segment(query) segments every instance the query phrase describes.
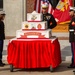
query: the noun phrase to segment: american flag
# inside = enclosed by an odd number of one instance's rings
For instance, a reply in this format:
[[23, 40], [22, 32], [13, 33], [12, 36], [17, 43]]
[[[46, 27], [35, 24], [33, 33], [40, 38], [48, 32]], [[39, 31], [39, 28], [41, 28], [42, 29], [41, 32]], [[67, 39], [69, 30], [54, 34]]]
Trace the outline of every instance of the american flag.
[[48, 13], [53, 13], [53, 9], [51, 5], [48, 0], [35, 0], [34, 10], [38, 12], [39, 14], [41, 11], [41, 5], [45, 3], [47, 3], [49, 7], [48, 8]]

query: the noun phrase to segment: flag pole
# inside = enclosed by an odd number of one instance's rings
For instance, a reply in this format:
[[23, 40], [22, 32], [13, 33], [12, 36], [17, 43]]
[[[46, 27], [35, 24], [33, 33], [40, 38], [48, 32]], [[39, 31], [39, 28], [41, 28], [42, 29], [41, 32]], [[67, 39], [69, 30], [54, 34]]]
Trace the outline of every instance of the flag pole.
[[26, 0], [22, 0], [22, 21], [26, 21], [27, 9], [26, 10], [27, 5], [27, 1]]

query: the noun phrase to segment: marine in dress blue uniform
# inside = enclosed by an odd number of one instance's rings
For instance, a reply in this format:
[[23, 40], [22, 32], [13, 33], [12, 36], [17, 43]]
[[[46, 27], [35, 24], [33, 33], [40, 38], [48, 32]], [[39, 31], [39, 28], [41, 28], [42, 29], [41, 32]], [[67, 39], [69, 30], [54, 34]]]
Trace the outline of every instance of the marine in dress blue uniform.
[[42, 11], [43, 17], [43, 21], [47, 21], [48, 29], [52, 29], [57, 26], [57, 23], [53, 15], [49, 13], [48, 12], [48, 4], [46, 3], [44, 4], [42, 4]]
[[5, 65], [2, 61], [2, 55], [3, 49], [3, 45], [5, 37], [4, 26], [4, 22], [3, 21], [5, 17], [5, 12], [4, 11], [0, 11], [0, 66], [4, 66]]
[[75, 11], [73, 7], [71, 10], [70, 8], [70, 13], [72, 14], [71, 17], [72, 17], [71, 21], [69, 25], [69, 41], [71, 44], [71, 48], [72, 56], [72, 60], [70, 65], [69, 68], [75, 68]]

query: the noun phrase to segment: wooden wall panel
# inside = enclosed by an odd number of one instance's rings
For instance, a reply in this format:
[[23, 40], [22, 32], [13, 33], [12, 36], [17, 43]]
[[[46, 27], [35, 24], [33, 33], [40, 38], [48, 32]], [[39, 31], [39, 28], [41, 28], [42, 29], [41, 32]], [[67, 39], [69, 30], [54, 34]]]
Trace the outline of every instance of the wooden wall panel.
[[30, 12], [34, 11], [34, 6], [35, 0], [27, 0], [27, 13], [32, 13]]

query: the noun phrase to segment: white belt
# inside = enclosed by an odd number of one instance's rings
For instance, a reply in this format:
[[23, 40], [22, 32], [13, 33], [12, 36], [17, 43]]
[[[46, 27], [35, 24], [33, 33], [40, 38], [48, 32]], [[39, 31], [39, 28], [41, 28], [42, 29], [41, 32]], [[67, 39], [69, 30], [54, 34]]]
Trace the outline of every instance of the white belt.
[[70, 29], [69, 31], [74, 31], [74, 29]]

